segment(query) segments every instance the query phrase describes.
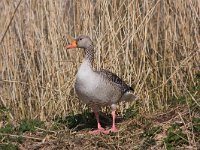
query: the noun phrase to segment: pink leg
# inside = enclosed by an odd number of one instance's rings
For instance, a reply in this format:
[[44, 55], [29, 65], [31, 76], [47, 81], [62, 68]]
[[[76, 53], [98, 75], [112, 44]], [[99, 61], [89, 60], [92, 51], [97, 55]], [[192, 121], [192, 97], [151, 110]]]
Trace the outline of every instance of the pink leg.
[[116, 116], [115, 111], [112, 111], [112, 116], [113, 120], [112, 129], [111, 127], [110, 131], [115, 132], [119, 131], [118, 130], [115, 125], [115, 120]]
[[94, 112], [95, 114], [95, 115], [97, 122], [97, 127], [99, 127], [95, 130], [88, 132], [91, 134], [98, 134], [106, 129], [102, 128], [100, 123], [99, 116], [98, 112]]
[[115, 125], [115, 120], [116, 116], [115, 111], [116, 110], [112, 111], [112, 128], [108, 130], [102, 132], [105, 134], [109, 134], [110, 130], [112, 132], [118, 132], [118, 130]]

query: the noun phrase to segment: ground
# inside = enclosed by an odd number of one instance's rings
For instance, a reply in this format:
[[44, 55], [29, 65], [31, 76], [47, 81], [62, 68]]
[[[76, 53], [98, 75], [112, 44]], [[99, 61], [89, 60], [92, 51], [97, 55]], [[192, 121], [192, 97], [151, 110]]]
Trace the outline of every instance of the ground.
[[[196, 149], [200, 148], [200, 115], [198, 109], [196, 112], [197, 106], [192, 109], [185, 104], [182, 105], [178, 105], [165, 111], [165, 113], [161, 112], [157, 112], [149, 114], [141, 114], [136, 110], [131, 108], [127, 110], [124, 116], [117, 118], [117, 126], [120, 130], [116, 133], [112, 133], [108, 135], [103, 134], [95, 135], [88, 134], [88, 131], [96, 127], [96, 122], [93, 114], [89, 112], [68, 116], [63, 119], [58, 119], [51, 122], [43, 122], [35, 120], [22, 120], [17, 126], [10, 123], [5, 123], [1, 122], [1, 128], [0, 132], [1, 142], [0, 149], [7, 149], [11, 150], [20, 149], [28, 149], [32, 150], [45, 149], [51, 150], [58, 149], [72, 149], [76, 150], [83, 149], [97, 149], [101, 150], [108, 149], [168, 149]], [[111, 116], [101, 113], [100, 118], [104, 127], [108, 128], [111, 123]]]

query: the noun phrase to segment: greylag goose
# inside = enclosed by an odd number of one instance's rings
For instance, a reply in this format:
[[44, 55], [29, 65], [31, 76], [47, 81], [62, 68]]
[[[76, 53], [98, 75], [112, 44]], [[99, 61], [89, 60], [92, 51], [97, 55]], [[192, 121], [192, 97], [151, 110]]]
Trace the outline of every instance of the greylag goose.
[[[107, 134], [111, 131], [112, 132], [117, 132], [118, 130], [115, 125], [115, 122], [116, 114], [115, 114], [117, 103], [121, 101], [128, 101], [136, 99], [133, 93], [133, 89], [129, 86], [116, 75], [111, 72], [106, 70], [101, 69], [103, 70], [97, 71], [93, 70], [92, 66], [94, 58], [94, 48], [93, 44], [91, 40], [88, 36], [82, 35], [77, 38], [72, 40], [71, 44], [70, 44], [66, 47], [67, 49], [76, 48], [80, 48], [84, 49], [85, 57], [77, 73], [75, 83], [75, 90], [80, 100], [81, 100], [85, 103], [90, 106], [95, 114], [95, 115], [97, 122], [97, 129], [90, 132], [90, 133], [94, 133], [94, 134], [102, 132], [106, 134]], [[98, 113], [101, 106], [111, 106], [112, 112], [112, 125], [111, 129], [107, 130], [106, 130], [101, 126]]]

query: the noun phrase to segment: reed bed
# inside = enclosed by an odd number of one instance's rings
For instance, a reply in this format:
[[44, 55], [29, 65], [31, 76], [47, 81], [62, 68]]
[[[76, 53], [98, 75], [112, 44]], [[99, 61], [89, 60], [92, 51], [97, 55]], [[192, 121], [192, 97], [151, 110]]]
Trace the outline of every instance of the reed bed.
[[[0, 0], [0, 76], [1, 78], [0, 105], [10, 109], [10, 117], [15, 120], [26, 118], [38, 118], [42, 120], [51, 120], [58, 116], [63, 117], [71, 113], [79, 113], [88, 108], [78, 100], [74, 91], [73, 87], [75, 75], [83, 57], [83, 51], [77, 49], [66, 51], [65, 46], [67, 42], [66, 35], [70, 35], [75, 37], [81, 34], [89, 35], [94, 42], [96, 50], [94, 68], [98, 69], [103, 68], [108, 69], [121, 77], [135, 89], [135, 93], [138, 97], [138, 105], [133, 106], [138, 108], [140, 112], [147, 113], [153, 112], [159, 110], [164, 110], [170, 107], [169, 102], [169, 98], [189, 95], [196, 104], [200, 106], [199, 99], [195, 99], [189, 88], [196, 86], [195, 75], [200, 69], [200, 5], [200, 1], [196, 0], [170, 0], [166, 1], [160, 0], [135, 1], [127, 0], [120, 1], [94, 0], [82, 0], [78, 1], [68, 0], [9, 0]], [[125, 104], [121, 103], [118, 110], [122, 115], [125, 110], [136, 102]]]

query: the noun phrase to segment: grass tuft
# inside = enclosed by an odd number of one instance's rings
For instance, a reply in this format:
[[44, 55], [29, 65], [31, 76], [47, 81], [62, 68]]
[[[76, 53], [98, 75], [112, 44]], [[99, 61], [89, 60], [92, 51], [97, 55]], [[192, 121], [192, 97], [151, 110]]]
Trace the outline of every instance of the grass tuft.
[[25, 119], [21, 121], [19, 127], [19, 131], [23, 133], [23, 132], [30, 131], [32, 132], [36, 130], [35, 126], [36, 127], [40, 127], [40, 128], [44, 126], [44, 122], [43, 122], [39, 120], [38, 120]]
[[5, 127], [0, 128], [0, 133], [11, 133], [15, 131], [15, 130], [14, 126], [10, 123], [9, 123], [4, 126]]
[[192, 120], [194, 131], [196, 133], [200, 135], [200, 118], [193, 117]]
[[124, 119], [127, 120], [132, 118], [133, 120], [133, 118], [138, 116], [139, 112], [139, 109], [138, 108], [134, 108], [133, 106], [127, 109], [126, 110], [124, 114]]
[[170, 128], [169, 128], [167, 132], [167, 136], [164, 140], [164, 142], [166, 145], [167, 149], [175, 149], [177, 146], [188, 145], [189, 143], [187, 139], [187, 135], [184, 133], [183, 132], [179, 125], [177, 124], [172, 124]]
[[0, 144], [0, 150], [19, 150], [19, 147], [17, 145], [10, 143], [6, 144]]

